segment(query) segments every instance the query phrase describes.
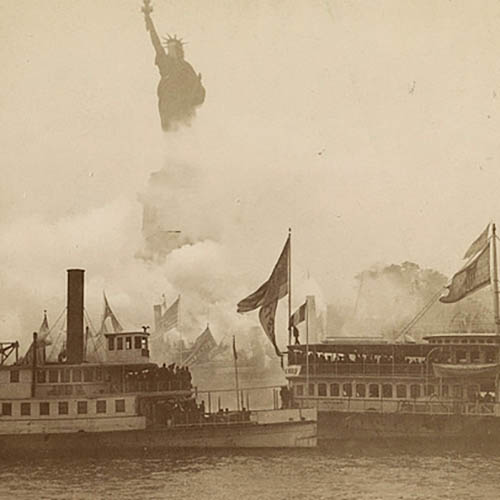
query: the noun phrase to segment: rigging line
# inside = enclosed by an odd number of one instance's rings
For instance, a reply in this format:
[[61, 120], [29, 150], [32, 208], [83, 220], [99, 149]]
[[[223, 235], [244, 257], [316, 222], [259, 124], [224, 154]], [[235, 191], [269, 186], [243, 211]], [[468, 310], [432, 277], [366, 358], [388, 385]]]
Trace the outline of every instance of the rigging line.
[[[87, 321], [90, 326], [90, 337], [94, 346], [94, 353], [97, 355], [99, 364], [100, 363], [104, 363], [104, 361], [101, 357], [101, 354], [99, 350], [99, 346], [97, 345], [96, 338], [93, 334], [92, 331], [95, 333], [95, 327], [94, 327], [87, 310], [84, 307], [84, 311], [85, 317]], [[102, 337], [98, 336], [98, 340], [102, 339], [100, 338]]]
[[49, 336], [55, 328], [58, 323], [65, 312], [66, 312], [67, 308], [68, 307], [64, 307], [53, 324], [52, 327], [50, 327], [47, 333], [47, 336]]
[[435, 293], [429, 301], [424, 306], [410, 321], [400, 332], [397, 337], [398, 338], [403, 335], [407, 333], [418, 320], [427, 312], [441, 295], [444, 287], [439, 289], [439, 291]]

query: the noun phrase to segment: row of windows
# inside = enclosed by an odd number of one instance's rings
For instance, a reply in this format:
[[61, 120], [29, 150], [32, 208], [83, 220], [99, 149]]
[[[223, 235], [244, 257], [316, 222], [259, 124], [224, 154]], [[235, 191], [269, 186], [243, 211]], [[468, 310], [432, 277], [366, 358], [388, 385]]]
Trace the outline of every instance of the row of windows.
[[127, 350], [131, 350], [133, 345], [134, 349], [147, 349], [147, 338], [138, 336], [132, 337], [129, 336], [125, 337], [125, 343], [123, 337], [119, 336], [115, 338], [113, 335], [108, 338], [108, 350], [117, 350], [123, 350], [124, 348]]
[[[55, 410], [54, 403], [46, 402], [35, 403], [27, 402], [22, 402], [20, 405], [20, 416], [32, 416], [33, 407], [38, 405], [38, 415], [43, 416], [47, 416], [51, 414], [51, 407], [53, 412]], [[57, 415], [69, 415], [69, 402], [65, 401], [57, 402]], [[77, 414], [83, 415], [88, 413], [88, 401], [76, 401], [76, 410]], [[96, 400], [96, 414], [103, 414], [107, 413], [107, 400]], [[1, 405], [1, 416], [12, 416], [12, 403], [6, 402]], [[125, 413], [125, 399], [117, 399], [115, 402], [115, 413]]]
[[429, 342], [431, 344], [459, 344], [457, 343], [466, 344], [485, 344], [483, 343], [493, 344], [495, 340], [491, 339], [459, 339], [461, 340], [455, 339], [449, 339], [441, 340], [443, 339], [436, 340], [438, 339], [430, 339]]
[[[331, 397], [381, 398], [392, 398], [394, 397], [404, 399], [409, 398], [419, 398], [423, 394], [426, 396], [431, 396], [438, 393], [436, 385], [428, 384], [423, 386], [419, 384], [412, 384], [408, 386], [405, 384], [378, 384], [374, 383], [370, 384], [358, 383], [355, 384], [347, 383], [340, 384], [336, 383], [329, 384], [329, 394], [327, 383], [310, 383], [308, 389], [308, 396]], [[451, 395], [455, 398], [462, 398], [463, 394], [463, 387], [459, 385], [454, 385], [451, 392], [449, 385], [442, 385], [442, 396], [447, 397]], [[300, 384], [294, 386], [296, 396], [304, 396], [304, 386]], [[470, 386], [470, 392], [477, 390], [477, 386]]]
[[103, 381], [103, 370], [99, 367], [86, 367], [88, 368], [59, 369], [51, 368], [53, 369], [38, 370], [37, 375], [37, 383], [59, 383], [82, 382], [99, 382]]

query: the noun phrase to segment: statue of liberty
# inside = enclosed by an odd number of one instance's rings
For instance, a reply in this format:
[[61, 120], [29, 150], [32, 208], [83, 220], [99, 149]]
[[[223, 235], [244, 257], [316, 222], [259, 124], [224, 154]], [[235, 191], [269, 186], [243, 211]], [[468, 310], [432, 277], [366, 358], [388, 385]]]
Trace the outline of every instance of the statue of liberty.
[[155, 63], [158, 67], [161, 78], [157, 89], [158, 103], [162, 129], [166, 131], [173, 129], [179, 124], [188, 124], [195, 114], [195, 109], [203, 103], [205, 98], [205, 90], [201, 82], [201, 74], [196, 74], [193, 68], [184, 58], [183, 42], [175, 36], [167, 35], [162, 44], [154, 26], [151, 16], [152, 9], [151, 0], [144, 0], [142, 11], [145, 17], [146, 27], [150, 34], [151, 40], [156, 53]]

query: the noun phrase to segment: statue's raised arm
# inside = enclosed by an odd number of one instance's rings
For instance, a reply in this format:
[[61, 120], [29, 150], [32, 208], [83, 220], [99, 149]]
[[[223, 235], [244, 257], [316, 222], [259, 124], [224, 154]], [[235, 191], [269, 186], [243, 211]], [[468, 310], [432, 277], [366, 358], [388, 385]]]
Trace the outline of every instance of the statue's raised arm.
[[151, 15], [153, 11], [151, 4], [151, 0], [144, 0], [144, 4], [141, 10], [143, 11], [145, 17], [146, 29], [150, 34], [151, 40], [157, 55], [164, 54], [166, 53], [163, 47], [152, 20]]

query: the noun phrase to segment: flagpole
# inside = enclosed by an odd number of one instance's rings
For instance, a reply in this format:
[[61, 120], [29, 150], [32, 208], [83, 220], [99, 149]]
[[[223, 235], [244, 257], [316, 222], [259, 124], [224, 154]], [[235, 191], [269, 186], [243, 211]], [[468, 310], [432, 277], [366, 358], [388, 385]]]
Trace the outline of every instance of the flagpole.
[[309, 396], [309, 297], [306, 297], [305, 319], [306, 325], [306, 395]]
[[233, 356], [234, 360], [235, 376], [235, 387], [237, 406], [237, 410], [240, 411], [239, 387], [238, 369], [237, 360], [237, 356], [235, 340], [235, 336], [233, 334]]
[[289, 228], [288, 233], [289, 246], [288, 251], [288, 345], [292, 344], [291, 343], [292, 331], [291, 324], [291, 320], [292, 310], [291, 312], [292, 304], [292, 287], [291, 264], [291, 228]]
[[494, 305], [495, 327], [496, 334], [500, 334], [500, 325], [499, 302], [498, 275], [497, 261], [496, 240], [496, 228], [495, 224], [492, 224], [492, 266], [491, 270], [492, 274], [491, 276]]
[[181, 328], [181, 307], [180, 296], [179, 294], [177, 301], [178, 299], [178, 320], [177, 324], [179, 333], [179, 366], [182, 366], [183, 358], [183, 348], [184, 348], [182, 335]]

